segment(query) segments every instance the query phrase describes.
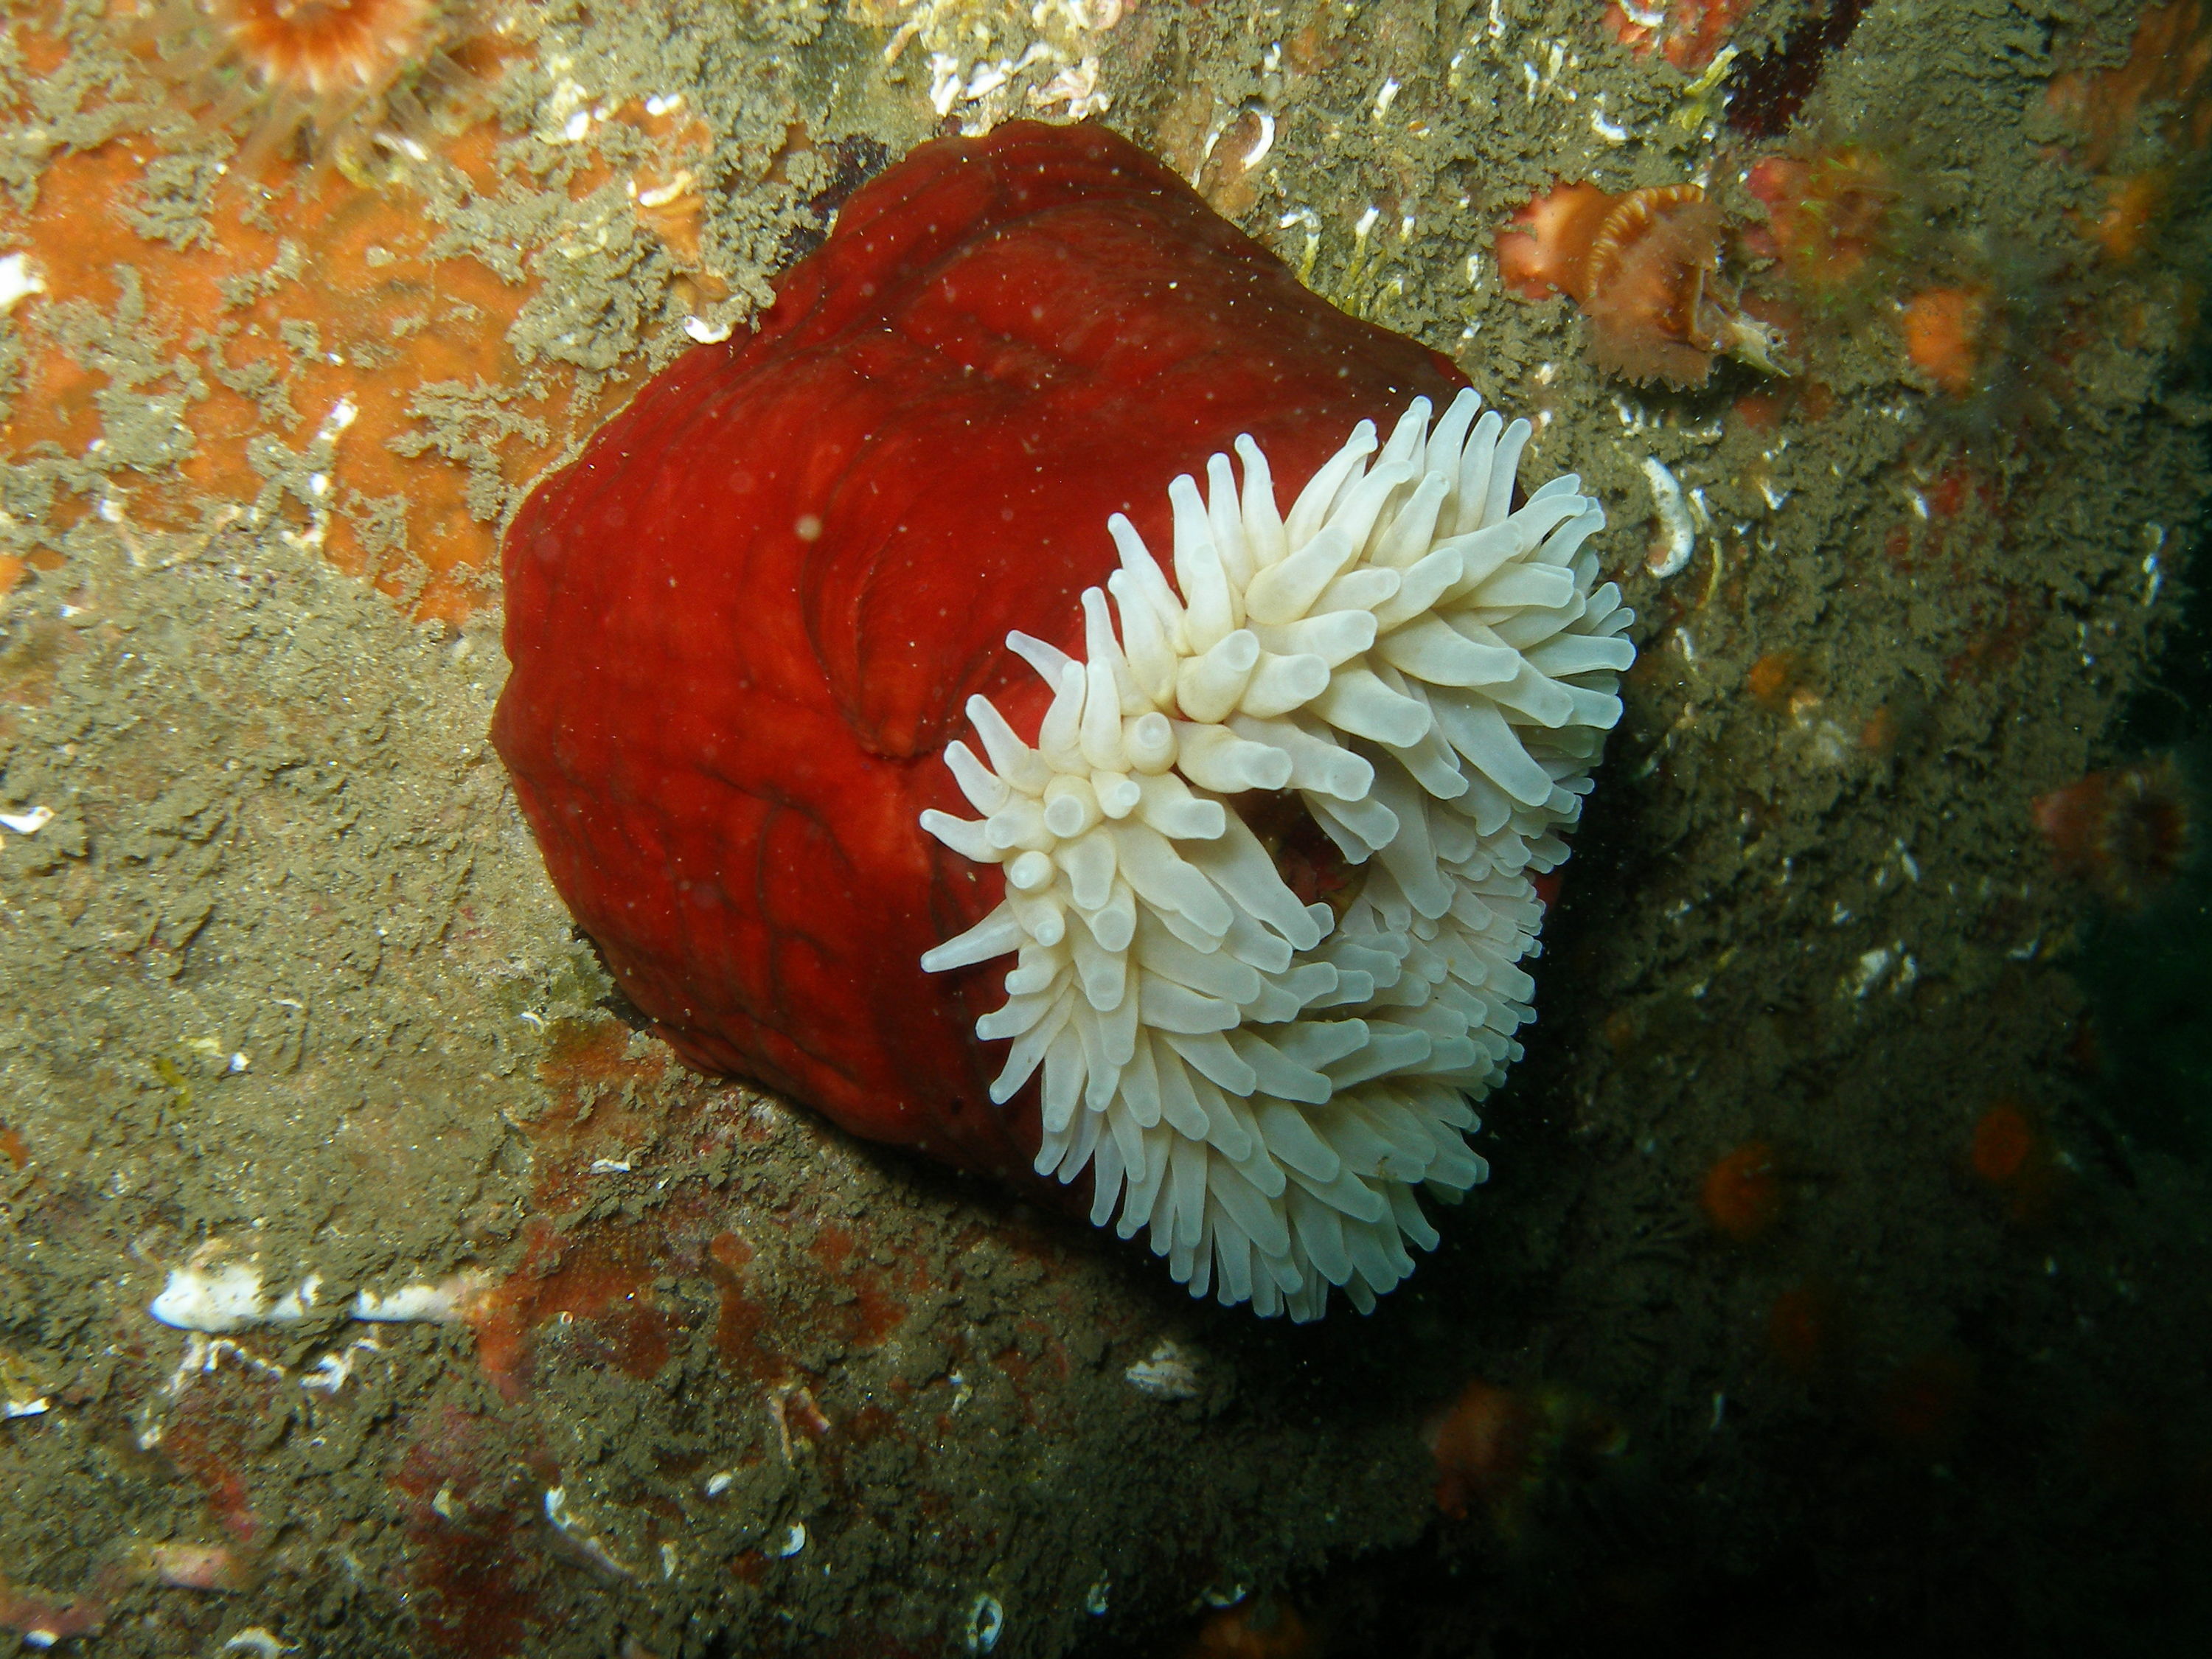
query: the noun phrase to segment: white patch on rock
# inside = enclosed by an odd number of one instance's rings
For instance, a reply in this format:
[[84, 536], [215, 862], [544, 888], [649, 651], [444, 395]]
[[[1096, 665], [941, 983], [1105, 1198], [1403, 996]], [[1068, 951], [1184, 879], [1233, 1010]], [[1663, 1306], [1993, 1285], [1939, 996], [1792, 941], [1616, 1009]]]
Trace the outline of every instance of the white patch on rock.
[[[147, 1311], [159, 1322], [179, 1329], [215, 1335], [262, 1326], [298, 1322], [317, 1306], [323, 1282], [320, 1273], [308, 1273], [294, 1288], [272, 1292], [257, 1261], [223, 1258], [222, 1245], [204, 1247], [186, 1266], [173, 1269]], [[453, 1323], [466, 1317], [476, 1299], [490, 1287], [489, 1277], [477, 1270], [465, 1270], [440, 1281], [410, 1284], [384, 1293], [362, 1289], [346, 1308], [349, 1319], [374, 1323], [415, 1322]]]
[[1140, 1392], [1163, 1401], [1182, 1401], [1196, 1397], [1200, 1391], [1197, 1359], [1170, 1340], [1160, 1340], [1144, 1360], [1133, 1363], [1125, 1369], [1125, 1379]]

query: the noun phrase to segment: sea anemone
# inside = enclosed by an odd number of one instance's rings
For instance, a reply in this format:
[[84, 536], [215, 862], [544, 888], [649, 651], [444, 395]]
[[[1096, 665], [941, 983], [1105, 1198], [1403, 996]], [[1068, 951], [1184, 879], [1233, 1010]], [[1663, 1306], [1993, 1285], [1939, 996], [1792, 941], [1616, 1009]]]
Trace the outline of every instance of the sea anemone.
[[1517, 1534], [1547, 1486], [1556, 1476], [1589, 1474], [1600, 1460], [1618, 1457], [1627, 1449], [1627, 1432], [1610, 1413], [1577, 1393], [1552, 1385], [1510, 1389], [1476, 1377], [1449, 1404], [1429, 1419], [1424, 1437], [1437, 1468], [1437, 1501], [1441, 1513], [1463, 1519], [1477, 1504], [1499, 1532], [1509, 1539]]
[[1256, 1600], [1209, 1613], [1188, 1645], [1182, 1650], [1182, 1659], [1304, 1659], [1324, 1650], [1315, 1631], [1293, 1607], [1274, 1596], [1262, 1595]]
[[1523, 207], [1498, 235], [1497, 252], [1501, 275], [1510, 289], [1528, 300], [1563, 292], [1576, 301], [1589, 322], [1587, 356], [1600, 370], [1627, 379], [1691, 388], [1705, 383], [1716, 355], [1732, 355], [1771, 374], [1780, 342], [1771, 327], [1741, 312], [1735, 290], [1721, 278], [1722, 226], [1718, 212], [1697, 184], [1656, 186], [1613, 195], [1586, 183], [1561, 185]]
[[[1531, 948], [1542, 911], [1530, 878], [1566, 854], [1553, 830], [1574, 818], [1603, 733], [1620, 715], [1612, 678], [1632, 662], [1625, 610], [1582, 544], [1604, 519], [1568, 476], [1509, 508], [1526, 422], [1508, 427], [1463, 391], [1431, 432], [1429, 401], [1418, 398], [1382, 449], [1364, 421], [1281, 514], [1265, 455], [1243, 438], [1241, 490], [1225, 454], [1211, 458], [1207, 496], [1188, 474], [1173, 483], [1175, 589], [1126, 517], [1109, 520], [1121, 568], [1083, 595], [1086, 653], [1079, 659], [1018, 633], [1007, 641], [1056, 693], [1031, 747], [982, 696], [967, 708], [988, 761], [955, 742], [945, 758], [981, 819], [927, 812], [923, 825], [963, 857], [1003, 867], [1008, 896], [975, 927], [923, 957], [937, 971], [1016, 954], [1006, 1005], [978, 1022], [978, 1036], [1013, 1042], [991, 1095], [999, 1103], [1042, 1076], [1041, 1173], [1093, 1175], [1092, 1221], [1150, 1241], [1198, 1295], [1218, 1269], [1222, 1298], [1312, 1318], [1333, 1283], [1364, 1309], [1412, 1270], [1401, 1239], [1435, 1243], [1413, 1188], [1461, 1194], [1486, 1173], [1462, 1138], [1477, 1125], [1469, 1106], [1504, 1073], [1534, 986], [1515, 963]], [[1321, 830], [1336, 890], [1310, 900], [1257, 834], [1281, 791]]]
[[1502, 1510], [1521, 1498], [1540, 1474], [1542, 1413], [1539, 1402], [1531, 1396], [1475, 1378], [1453, 1402], [1429, 1422], [1425, 1437], [1439, 1470], [1436, 1499], [1443, 1514], [1464, 1518], [1471, 1498]]
[[161, 71], [207, 107], [204, 118], [217, 128], [251, 118], [234, 167], [251, 177], [303, 137], [318, 164], [352, 155], [385, 123], [410, 132], [428, 125], [433, 90], [456, 76], [455, 48], [482, 28], [478, 0], [161, 0], [143, 31], [159, 52]]
[[854, 196], [823, 246], [790, 273], [757, 335], [680, 360], [523, 509], [507, 544], [508, 682], [493, 728], [554, 878], [628, 993], [693, 1064], [780, 1086], [859, 1133], [1056, 1192], [1087, 1179], [1091, 1220], [1148, 1241], [1194, 1294], [1311, 1319], [1336, 1286], [1364, 1310], [1437, 1241], [1415, 1190], [1455, 1197], [1484, 1178], [1471, 1106], [1516, 1055], [1541, 908], [1534, 878], [1559, 863], [1632, 658], [1626, 611], [1586, 542], [1603, 515], [1566, 476], [1513, 499], [1529, 426], [1486, 411], [1442, 358], [1329, 308], [1152, 159], [1106, 131], [1012, 124], [980, 140], [931, 143]]
[[2131, 766], [2094, 772], [2033, 801], [2033, 818], [2062, 874], [2084, 882], [2123, 909], [2138, 909], [2168, 887], [2191, 860], [2196, 838], [2191, 790], [2175, 757], [2168, 754]]
[[1797, 1283], [1778, 1294], [1767, 1308], [1766, 1350], [1785, 1371], [1804, 1382], [1818, 1384], [1832, 1382], [1844, 1358], [1849, 1339], [1849, 1317], [1835, 1290], [1824, 1280], [1814, 1279]]
[[1966, 1153], [1966, 1167], [1978, 1180], [2008, 1196], [2013, 1219], [2026, 1225], [2047, 1220], [2063, 1192], [2068, 1173], [2060, 1152], [2036, 1115], [2016, 1101], [2002, 1100], [1991, 1106], [1977, 1119], [1971, 1133]]

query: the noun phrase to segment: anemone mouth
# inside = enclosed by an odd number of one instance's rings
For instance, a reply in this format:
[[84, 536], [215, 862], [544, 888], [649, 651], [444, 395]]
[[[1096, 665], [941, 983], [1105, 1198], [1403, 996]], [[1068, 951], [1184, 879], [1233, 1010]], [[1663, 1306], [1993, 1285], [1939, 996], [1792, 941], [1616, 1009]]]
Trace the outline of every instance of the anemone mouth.
[[1248, 436], [1208, 463], [1206, 493], [1188, 475], [1173, 481], [1175, 586], [1125, 517], [1109, 520], [1121, 568], [1085, 594], [1083, 658], [1018, 632], [1007, 641], [1054, 692], [1032, 743], [1017, 734], [987, 698], [966, 705], [984, 753], [956, 741], [945, 757], [979, 819], [925, 812], [922, 827], [963, 856], [1002, 866], [1006, 900], [978, 925], [921, 958], [932, 972], [1014, 956], [1004, 1006], [977, 1022], [979, 1036], [1011, 1044], [991, 1093], [1000, 1104], [1036, 1079], [1043, 1133], [1035, 1167], [1066, 1182], [1091, 1171], [1093, 1222], [1148, 1241], [1194, 1295], [1312, 1320], [1337, 1286], [1364, 1312], [1413, 1270], [1406, 1245], [1437, 1243], [1414, 1189], [1453, 1200], [1486, 1177], [1473, 1108], [1517, 1056], [1542, 908], [1532, 877], [1559, 864], [1606, 732], [1618, 720], [1617, 675], [1632, 662], [1628, 613], [1584, 544], [1604, 515], [1566, 475], [1510, 503], [1528, 422], [1505, 423], [1463, 391], [1431, 430], [1431, 405], [1418, 398], [1382, 446], [1364, 421], [1280, 514], [1265, 456]]
[[1295, 791], [1254, 791], [1225, 799], [1222, 805], [1249, 830], [1274, 866], [1280, 879], [1302, 905], [1323, 904], [1340, 922], [1364, 887], [1364, 869], [1348, 860]]

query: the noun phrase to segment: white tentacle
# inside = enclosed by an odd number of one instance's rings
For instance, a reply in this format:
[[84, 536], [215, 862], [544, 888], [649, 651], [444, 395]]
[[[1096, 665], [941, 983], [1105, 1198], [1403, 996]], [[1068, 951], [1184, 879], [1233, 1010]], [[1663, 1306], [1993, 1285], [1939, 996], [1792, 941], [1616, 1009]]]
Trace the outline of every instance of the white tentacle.
[[[1415, 399], [1382, 447], [1364, 421], [1280, 514], [1266, 457], [1248, 436], [1236, 441], [1243, 483], [1224, 454], [1170, 485], [1175, 547], [1163, 562], [1120, 514], [1108, 524], [1121, 568], [1084, 597], [1085, 660], [1021, 633], [1007, 641], [1054, 690], [1032, 748], [981, 697], [968, 705], [983, 755], [955, 742], [945, 758], [977, 819], [925, 813], [922, 826], [960, 855], [1005, 868], [1006, 902], [922, 960], [934, 972], [1012, 956], [1006, 1005], [978, 1023], [979, 1035], [1012, 1044], [995, 1101], [1042, 1077], [1044, 1132], [1036, 1168], [1066, 1182], [1093, 1170], [1093, 1222], [1150, 1241], [1194, 1294], [1311, 1320], [1336, 1286], [1363, 1312], [1413, 1270], [1406, 1244], [1435, 1246], [1413, 1189], [1455, 1200], [1488, 1172], [1468, 1143], [1479, 1101], [1517, 1057], [1542, 907], [1532, 878], [1559, 863], [1633, 656], [1627, 612], [1587, 544], [1604, 515], [1567, 476], [1510, 502], [1529, 424], [1504, 422], [1464, 391], [1434, 425], [1427, 399]], [[1287, 850], [1264, 843], [1283, 811], [1261, 805], [1278, 791], [1291, 795], [1341, 855], [1343, 884], [1319, 902], [1286, 881]]]

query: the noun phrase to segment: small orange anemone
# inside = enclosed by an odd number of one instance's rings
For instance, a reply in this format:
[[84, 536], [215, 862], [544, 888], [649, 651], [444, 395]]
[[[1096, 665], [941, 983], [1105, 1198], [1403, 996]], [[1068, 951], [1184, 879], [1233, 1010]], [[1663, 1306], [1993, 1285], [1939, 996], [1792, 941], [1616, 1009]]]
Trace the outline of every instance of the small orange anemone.
[[1800, 653], [1786, 649], [1765, 653], [1753, 661], [1745, 674], [1744, 689], [1755, 701], [1777, 713], [1784, 711], [1805, 678], [1805, 665]]
[[1808, 1280], [1781, 1291], [1769, 1306], [1766, 1333], [1768, 1351], [1784, 1370], [1802, 1382], [1818, 1382], [1830, 1378], [1840, 1364], [1847, 1335], [1845, 1314], [1833, 1289], [1822, 1280]]
[[1637, 381], [1658, 380], [1680, 388], [1704, 385], [1716, 354], [1734, 355], [1771, 372], [1777, 342], [1771, 329], [1741, 313], [1735, 289], [1719, 278], [1723, 230], [1717, 210], [1696, 184], [1649, 187], [1615, 195], [1579, 182], [1559, 186], [1528, 204], [1498, 234], [1496, 250], [1502, 279], [1513, 293], [1531, 300], [1561, 292], [1574, 299], [1589, 321], [1588, 356], [1599, 369]]
[[2007, 1186], [2018, 1179], [2034, 1158], [2040, 1139], [2024, 1109], [2014, 1103], [2002, 1102], [1986, 1111], [1975, 1125], [1969, 1148], [1969, 1163], [1976, 1176], [1992, 1185]]
[[2160, 167], [2142, 173], [2108, 177], [2101, 180], [2102, 206], [2094, 219], [2082, 217], [2075, 222], [2114, 264], [2131, 264], [2152, 245], [2157, 227], [2172, 192], [2172, 174]]
[[1543, 1417], [1537, 1402], [1525, 1395], [1478, 1380], [1470, 1382], [1456, 1401], [1431, 1425], [1428, 1441], [1438, 1469], [1437, 1504], [1446, 1516], [1464, 1517], [1472, 1498], [1496, 1513], [1516, 1502], [1540, 1478], [1543, 1455]]
[[1255, 1601], [1216, 1611], [1207, 1617], [1185, 1651], [1186, 1659], [1303, 1659], [1319, 1651], [1314, 1631], [1292, 1607], [1265, 1595]]
[[1947, 1346], [1923, 1352], [1894, 1368], [1875, 1401], [1874, 1428], [1901, 1450], [1923, 1455], [1939, 1455], [1955, 1443], [1973, 1405], [1977, 1391], [1976, 1370], [1969, 1356]]
[[2055, 1145], [2033, 1113], [2015, 1101], [2005, 1100], [1994, 1104], [1975, 1121], [1967, 1149], [1967, 1166], [1976, 1178], [2008, 1197], [2013, 1220], [2031, 1227], [2048, 1219], [2067, 1185], [2067, 1172]]
[[2036, 827], [2047, 842], [2061, 875], [2086, 881], [2106, 898], [2126, 908], [2138, 908], [2171, 883], [2189, 860], [2196, 838], [2189, 790], [2172, 756], [2165, 756], [2137, 765], [2096, 772], [2033, 800], [2032, 810]]
[[1738, 19], [1750, 9], [1751, 0], [1676, 0], [1645, 9], [1623, 3], [1623, 0], [1608, 0], [1601, 20], [1609, 37], [1642, 57], [1657, 53], [1676, 68], [1692, 75], [1714, 63]]
[[219, 127], [248, 116], [252, 121], [235, 166], [252, 176], [305, 133], [319, 162], [354, 150], [387, 119], [407, 130], [428, 125], [426, 92], [453, 74], [453, 50], [481, 28], [477, 0], [162, 0], [146, 31], [162, 54], [161, 70], [208, 105], [207, 119]]
[[1553, 1386], [1528, 1390], [1506, 1389], [1478, 1378], [1470, 1382], [1455, 1400], [1430, 1420], [1425, 1437], [1439, 1473], [1436, 1497], [1442, 1513], [1460, 1519], [1478, 1504], [1499, 1531], [1510, 1534], [1517, 1529], [1527, 1507], [1553, 1474], [1587, 1468], [1594, 1460], [1618, 1456], [1627, 1446], [1627, 1432], [1612, 1415], [1574, 1392]]

